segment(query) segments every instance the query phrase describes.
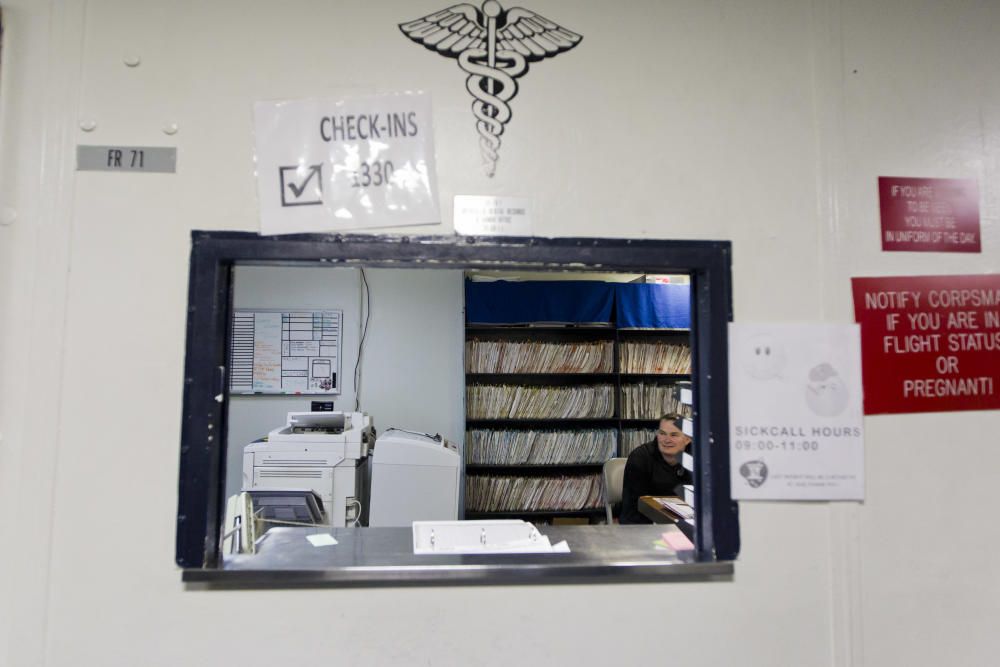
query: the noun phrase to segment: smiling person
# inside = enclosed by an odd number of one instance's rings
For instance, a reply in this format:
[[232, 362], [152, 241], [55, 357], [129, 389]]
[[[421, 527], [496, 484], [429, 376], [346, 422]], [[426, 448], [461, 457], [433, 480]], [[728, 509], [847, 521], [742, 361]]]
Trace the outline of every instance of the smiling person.
[[655, 439], [636, 448], [628, 457], [624, 473], [622, 496], [622, 506], [619, 522], [623, 524], [652, 523], [638, 511], [639, 496], [682, 496], [681, 486], [692, 483], [692, 474], [682, 466], [681, 456], [692, 440], [682, 430], [682, 416], [668, 413], [660, 418]]

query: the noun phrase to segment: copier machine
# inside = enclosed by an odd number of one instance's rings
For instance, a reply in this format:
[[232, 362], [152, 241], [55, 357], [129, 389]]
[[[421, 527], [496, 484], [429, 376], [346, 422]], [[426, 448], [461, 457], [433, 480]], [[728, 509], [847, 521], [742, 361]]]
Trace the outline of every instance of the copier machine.
[[360, 412], [292, 412], [287, 414], [287, 424], [269, 432], [266, 441], [253, 442], [244, 448], [243, 471], [243, 490], [269, 489], [280, 490], [298, 489], [315, 491], [321, 499], [331, 526], [340, 527], [359, 522], [365, 502], [366, 460], [375, 435], [371, 416]]

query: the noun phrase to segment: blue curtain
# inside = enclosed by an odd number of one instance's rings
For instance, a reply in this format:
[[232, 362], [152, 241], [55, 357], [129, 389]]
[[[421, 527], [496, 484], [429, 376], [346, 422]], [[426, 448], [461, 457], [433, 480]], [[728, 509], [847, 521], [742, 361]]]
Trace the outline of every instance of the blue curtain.
[[690, 285], [627, 283], [605, 283], [593, 281], [576, 281], [478, 282], [466, 281], [466, 321], [470, 324], [520, 324], [544, 322], [563, 323], [612, 323], [621, 328], [690, 328]]
[[690, 284], [658, 284], [626, 283], [616, 285], [616, 327], [621, 328], [668, 328], [689, 329], [691, 324], [691, 307]]
[[572, 323], [611, 323], [614, 300], [613, 284], [587, 281], [576, 281], [478, 282], [466, 281], [466, 321], [471, 324], [519, 324], [539, 322]]

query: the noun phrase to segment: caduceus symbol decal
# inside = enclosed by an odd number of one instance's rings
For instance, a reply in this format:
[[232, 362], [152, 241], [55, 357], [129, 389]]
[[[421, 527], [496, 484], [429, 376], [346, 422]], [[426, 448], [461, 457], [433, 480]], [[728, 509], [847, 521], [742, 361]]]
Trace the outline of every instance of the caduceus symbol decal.
[[416, 20], [398, 25], [403, 33], [416, 42], [447, 57], [456, 58], [461, 69], [468, 74], [465, 87], [474, 98], [472, 105], [485, 171], [490, 178], [494, 175], [503, 132], [512, 115], [509, 103], [518, 91], [517, 79], [527, 72], [528, 64], [567, 51], [581, 42], [582, 37], [531, 11], [518, 7], [505, 10], [495, 0], [485, 0], [480, 10], [468, 3], [458, 4]]

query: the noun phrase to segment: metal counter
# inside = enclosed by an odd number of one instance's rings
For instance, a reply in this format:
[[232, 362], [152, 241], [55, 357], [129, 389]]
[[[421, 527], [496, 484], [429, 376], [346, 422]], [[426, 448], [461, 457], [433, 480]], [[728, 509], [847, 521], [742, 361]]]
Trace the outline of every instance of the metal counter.
[[330, 534], [339, 542], [335, 545], [314, 547], [305, 537], [318, 531], [308, 528], [272, 528], [258, 544], [258, 553], [225, 556], [222, 569], [183, 569], [183, 580], [192, 587], [227, 588], [376, 585], [447, 585], [531, 583], [540, 584], [597, 582], [682, 581], [728, 579], [734, 570], [732, 562], [692, 563], [687, 555], [654, 548], [654, 543], [667, 530], [679, 530], [672, 525], [544, 526], [539, 528], [553, 544], [566, 539], [572, 553], [530, 554], [414, 555], [411, 528], [333, 528]]

